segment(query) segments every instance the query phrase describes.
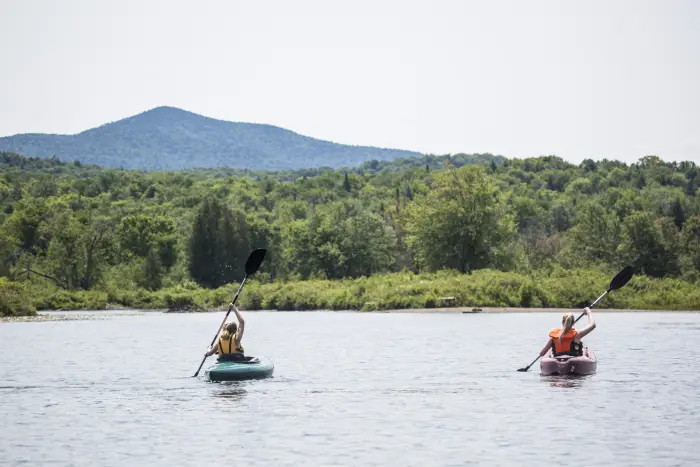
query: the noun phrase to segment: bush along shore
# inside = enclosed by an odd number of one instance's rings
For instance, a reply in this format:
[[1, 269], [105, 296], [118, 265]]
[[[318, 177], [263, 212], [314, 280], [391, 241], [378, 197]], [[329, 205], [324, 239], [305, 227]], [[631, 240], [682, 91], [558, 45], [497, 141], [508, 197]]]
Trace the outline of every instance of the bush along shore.
[[[463, 307], [580, 308], [589, 304], [605, 290], [616, 271], [596, 269], [561, 270], [529, 275], [491, 270], [478, 270], [469, 275], [447, 270], [428, 274], [396, 273], [344, 280], [313, 280], [276, 282], [248, 281], [237, 302], [246, 310], [304, 311], [309, 310], [348, 310], [369, 311]], [[137, 309], [160, 309], [172, 311], [203, 311], [223, 308], [234, 297], [239, 284], [233, 283], [214, 289], [201, 288], [192, 282], [161, 290], [110, 290], [68, 291], [45, 285], [39, 286], [3, 281], [0, 285], [0, 313], [7, 315], [32, 315], [37, 310], [103, 310], [118, 307]], [[671, 278], [656, 279], [638, 275], [624, 289], [608, 295], [598, 308], [664, 310], [700, 310], [700, 289], [693, 283]]]

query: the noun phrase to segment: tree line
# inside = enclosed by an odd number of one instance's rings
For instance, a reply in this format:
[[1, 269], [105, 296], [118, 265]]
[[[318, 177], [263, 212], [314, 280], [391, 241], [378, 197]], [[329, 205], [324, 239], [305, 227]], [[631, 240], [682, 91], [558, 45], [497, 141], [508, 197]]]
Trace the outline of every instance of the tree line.
[[127, 171], [0, 153], [0, 273], [3, 283], [47, 284], [67, 290], [157, 290], [189, 281], [207, 289], [242, 280], [244, 259], [253, 248], [268, 248], [268, 257], [260, 276], [263, 281], [354, 278], [404, 270], [427, 273], [451, 268], [464, 274], [485, 268], [523, 273], [583, 267], [612, 267], [633, 263], [640, 274], [696, 282], [700, 268], [700, 211], [698, 169], [694, 162], [667, 162], [649, 155], [632, 164], [606, 160], [572, 164], [554, 156], [514, 160], [492, 155], [432, 156], [369, 164], [350, 169], [317, 169], [277, 172], [213, 169], [172, 172]]

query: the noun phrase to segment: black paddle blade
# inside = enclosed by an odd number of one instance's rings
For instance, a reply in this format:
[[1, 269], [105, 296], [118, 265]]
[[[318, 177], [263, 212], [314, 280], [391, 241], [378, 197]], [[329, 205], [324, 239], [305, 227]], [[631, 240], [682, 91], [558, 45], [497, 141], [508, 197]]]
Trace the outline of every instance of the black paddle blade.
[[625, 285], [630, 281], [634, 274], [632, 266], [627, 266], [614, 277], [611, 282], [608, 290], [615, 290], [619, 289]]
[[245, 274], [250, 275], [254, 274], [259, 268], [264, 258], [266, 253], [266, 249], [256, 249], [250, 254], [246, 262], [245, 267]]
[[533, 362], [526, 367], [518, 369], [517, 371], [520, 372], [527, 372], [541, 357], [542, 356], [538, 356]]

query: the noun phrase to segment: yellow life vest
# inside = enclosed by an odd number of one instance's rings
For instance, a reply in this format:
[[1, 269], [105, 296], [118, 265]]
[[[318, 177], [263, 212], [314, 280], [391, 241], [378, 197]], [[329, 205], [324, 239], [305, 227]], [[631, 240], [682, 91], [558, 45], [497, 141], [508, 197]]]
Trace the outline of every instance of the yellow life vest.
[[242, 345], [236, 347], [235, 340], [236, 335], [228, 335], [228, 338], [226, 338], [222, 335], [219, 339], [218, 346], [218, 355], [227, 355], [239, 353], [242, 354], [244, 353], [244, 349]]

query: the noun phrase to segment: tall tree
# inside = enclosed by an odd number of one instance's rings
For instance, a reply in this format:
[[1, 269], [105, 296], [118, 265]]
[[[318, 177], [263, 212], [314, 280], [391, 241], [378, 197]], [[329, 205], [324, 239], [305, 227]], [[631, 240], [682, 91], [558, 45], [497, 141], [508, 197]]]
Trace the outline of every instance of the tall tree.
[[688, 219], [685, 223], [680, 236], [680, 244], [683, 254], [684, 267], [695, 271], [700, 272], [700, 216], [696, 216]]
[[426, 195], [418, 196], [406, 207], [402, 223], [406, 234], [406, 241], [413, 254], [417, 264], [423, 269], [432, 270], [451, 268], [464, 272], [487, 267], [500, 267], [499, 261], [505, 254], [515, 235], [515, 225], [513, 216], [496, 186], [481, 167], [465, 166], [459, 169], [452, 169], [436, 175], [433, 189]]
[[213, 288], [218, 287], [226, 283], [243, 278], [244, 272], [242, 265], [250, 249], [248, 226], [244, 214], [240, 211], [233, 212], [219, 200], [215, 198], [207, 198], [202, 203], [195, 216], [192, 233], [189, 244], [190, 259], [189, 270], [193, 279], [203, 286]]
[[659, 224], [654, 219], [650, 213], [644, 212], [635, 212], [626, 218], [622, 225], [621, 243], [620, 248], [625, 262], [635, 264], [644, 274], [656, 277], [661, 277], [669, 271], [668, 254], [665, 247], [664, 235]]
[[606, 212], [605, 208], [597, 203], [593, 202], [581, 206], [576, 218], [576, 225], [568, 232], [568, 255], [572, 262], [577, 265], [600, 262], [615, 264], [617, 257], [617, 250], [620, 239], [620, 227], [619, 222], [615, 216]]
[[90, 289], [100, 282], [106, 269], [114, 262], [114, 241], [113, 236], [114, 224], [111, 220], [92, 213], [77, 216], [69, 212], [63, 212], [58, 214], [52, 226], [54, 233], [47, 254], [54, 275], [70, 288], [77, 288]]

